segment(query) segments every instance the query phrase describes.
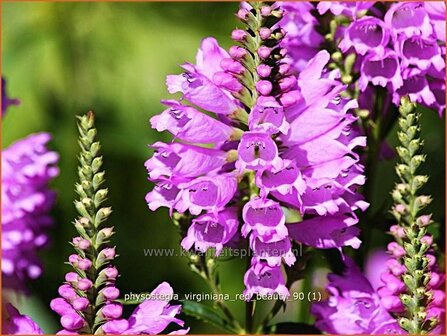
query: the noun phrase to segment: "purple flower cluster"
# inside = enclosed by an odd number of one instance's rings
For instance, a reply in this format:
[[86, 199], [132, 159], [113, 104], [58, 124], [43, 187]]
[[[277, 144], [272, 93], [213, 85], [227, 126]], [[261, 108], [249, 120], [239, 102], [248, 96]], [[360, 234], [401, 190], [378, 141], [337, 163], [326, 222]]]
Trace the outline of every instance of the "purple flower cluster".
[[53, 222], [49, 214], [55, 200], [55, 193], [48, 188], [48, 183], [58, 175], [59, 171], [56, 165], [58, 161], [58, 154], [49, 150], [46, 146], [51, 136], [45, 132], [31, 135], [16, 142], [2, 151], [2, 208], [1, 212], [2, 222], [2, 263], [3, 287], [25, 290], [24, 282], [28, 279], [34, 279], [40, 276], [42, 272], [42, 267], [37, 255], [37, 251], [48, 243], [48, 231]]
[[[288, 294], [281, 268], [282, 259], [290, 267], [296, 260], [291, 251], [292, 240], [318, 248], [358, 247], [360, 243], [355, 225], [358, 221], [354, 211], [368, 207], [356, 190], [364, 183], [363, 168], [354, 149], [365, 144], [365, 139], [351, 129], [356, 119], [350, 111], [358, 106], [355, 101], [340, 97], [346, 87], [340, 83], [338, 71], [328, 72], [325, 68], [330, 56], [324, 51], [318, 53], [297, 77], [291, 74], [291, 67], [283, 60], [288, 51], [278, 44], [284, 36], [283, 28], [260, 27], [258, 31], [235, 29], [231, 36], [238, 44], [226, 51], [212, 38], [203, 39], [195, 64], [183, 64], [184, 74], [167, 76], [167, 85], [170, 93], [182, 92], [182, 101], [163, 101], [169, 108], [151, 119], [152, 127], [160, 131], [168, 130], [178, 140], [169, 144], [157, 143], [151, 146], [157, 151], [146, 163], [150, 180], [157, 184], [146, 197], [150, 210], [163, 206], [182, 214], [187, 212], [194, 216], [181, 245], [186, 249], [193, 248], [202, 251], [214, 247], [217, 255], [231, 241], [242, 237], [247, 238], [255, 255], [244, 279], [247, 297], [257, 293], [268, 294], [279, 293], [284, 299]], [[277, 7], [265, 5], [258, 11], [263, 18], [282, 17], [282, 10]], [[244, 22], [256, 13], [250, 5], [244, 4], [236, 15]], [[297, 212], [304, 220], [298, 223], [287, 223], [285, 209]], [[260, 45], [252, 51], [252, 33], [259, 37]], [[244, 76], [251, 71], [251, 83]], [[249, 90], [253, 99], [246, 99]]]
[[362, 91], [366, 90], [369, 83], [387, 88], [393, 95], [393, 102], [398, 105], [401, 97], [408, 95], [413, 102], [417, 102], [438, 110], [441, 115], [445, 105], [445, 35], [437, 35], [440, 29], [436, 28], [442, 21], [432, 19], [434, 10], [445, 11], [445, 4], [441, 2], [427, 6], [422, 2], [403, 2], [392, 4], [382, 19], [372, 16], [365, 16], [352, 22], [346, 29], [344, 37], [339, 46], [344, 53], [353, 48], [357, 54], [362, 56], [360, 70], [359, 86]]
[[[180, 305], [168, 305], [173, 296], [173, 291], [169, 284], [165, 282], [159, 285], [151, 294], [151, 298], [139, 304], [128, 320], [123, 318], [123, 305], [117, 301], [120, 295], [120, 290], [114, 285], [119, 274], [117, 268], [110, 265], [101, 269], [94, 284], [85, 276], [85, 272], [89, 272], [116, 258], [115, 248], [105, 248], [100, 251], [95, 266], [86, 255], [72, 254], [69, 258], [69, 262], [78, 272], [68, 272], [65, 277], [65, 283], [58, 288], [59, 297], [52, 300], [50, 305], [52, 310], [60, 316], [60, 322], [63, 328], [58, 334], [78, 334], [84, 332], [87, 325], [85, 314], [93, 314], [89, 296], [93, 289], [99, 288], [95, 300], [95, 306], [100, 307], [96, 314], [95, 322], [101, 323], [101, 330], [107, 334], [159, 334], [172, 322], [181, 326], [185, 325], [183, 321], [175, 317], [182, 310]], [[71, 243], [77, 250], [84, 251], [90, 247], [90, 241], [81, 237], [75, 237]], [[98, 233], [99, 237], [107, 235], [108, 227]], [[182, 329], [175, 332], [177, 334], [186, 334], [190, 329]]]
[[[92, 281], [75, 272], [68, 272], [65, 277], [65, 283], [59, 287], [58, 291], [59, 297], [52, 300], [49, 307], [60, 316], [60, 322], [63, 328], [58, 334], [76, 334], [81, 332], [87, 323], [82, 315], [89, 312], [90, 304], [87, 294], [94, 286]], [[114, 286], [118, 273], [117, 268], [110, 266], [101, 271], [98, 277], [97, 286], [105, 285], [98, 294], [97, 305], [104, 304], [100, 314], [105, 321], [120, 319], [122, 312], [122, 305], [114, 301], [118, 298], [120, 291]], [[87, 258], [83, 258], [76, 254], [72, 254], [69, 258], [69, 263], [78, 269], [80, 273], [91, 270], [93, 266], [91, 261]], [[81, 238], [77, 237], [73, 239], [73, 245], [81, 250], [89, 248], [89, 242]], [[105, 258], [109, 260], [114, 258], [114, 249], [106, 249], [101, 252]]]
[[347, 26], [340, 25], [335, 33], [336, 39], [340, 41], [338, 47], [346, 54], [352, 51], [357, 55], [356, 69], [359, 73], [358, 86], [362, 93], [358, 99], [362, 101], [374, 85], [387, 88], [393, 102], [398, 105], [401, 97], [408, 95], [413, 102], [417, 102], [436, 110], [441, 114], [445, 107], [445, 2], [418, 2], [383, 3], [381, 7], [376, 7], [374, 2], [348, 2], [322, 1], [316, 6], [320, 16], [310, 13], [314, 7], [311, 3], [284, 3], [287, 24], [285, 28], [288, 36], [282, 44], [290, 50], [291, 62], [297, 70], [301, 70], [303, 64], [313, 56], [317, 50], [323, 48], [323, 37], [318, 32], [317, 28], [321, 23], [322, 15], [328, 12], [337, 17], [343, 16], [352, 22]]
[[285, 16], [281, 24], [283, 28], [287, 33], [283, 41], [283, 45], [288, 48], [289, 62], [296, 71], [302, 71], [309, 60], [315, 56], [321, 48], [325, 38], [315, 29], [318, 24], [318, 20], [312, 13], [314, 6], [311, 2], [282, 2], [281, 5], [285, 12]]
[[401, 329], [398, 323], [383, 305], [379, 296], [372, 286], [368, 279], [362, 274], [360, 270], [350, 258], [346, 257], [345, 262], [345, 271], [343, 275], [330, 274], [328, 277], [329, 283], [327, 287], [329, 294], [328, 300], [321, 302], [312, 304], [311, 312], [315, 315], [316, 319], [315, 325], [322, 331], [333, 334], [402, 334], [407, 333]]

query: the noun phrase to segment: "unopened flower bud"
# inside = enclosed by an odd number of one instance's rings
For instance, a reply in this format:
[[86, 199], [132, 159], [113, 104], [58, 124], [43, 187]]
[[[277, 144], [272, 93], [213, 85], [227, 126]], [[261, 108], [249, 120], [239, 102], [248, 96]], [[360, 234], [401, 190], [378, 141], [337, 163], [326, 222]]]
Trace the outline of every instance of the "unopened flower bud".
[[231, 58], [224, 58], [221, 62], [220, 64], [223, 70], [236, 74], [242, 74], [245, 70], [244, 66], [240, 63], [239, 62], [234, 60]]
[[52, 310], [61, 316], [69, 312], [74, 312], [73, 309], [73, 307], [63, 298], [56, 298], [52, 300], [51, 299], [50, 306], [51, 310]]
[[237, 92], [241, 91], [243, 87], [241, 83], [232, 75], [228, 73], [221, 71], [220, 72], [216, 72], [213, 77], [213, 82], [218, 86], [226, 89], [232, 92]]
[[71, 301], [78, 297], [78, 296], [75, 291], [71, 286], [67, 284], [63, 284], [58, 288], [58, 292], [61, 297], [69, 301]]
[[265, 78], [269, 76], [270, 76], [272, 69], [271, 67], [265, 64], [260, 64], [256, 69], [258, 74], [261, 78]]
[[271, 82], [266, 80], [261, 80], [256, 84], [256, 88], [259, 93], [264, 96], [268, 96], [271, 92], [273, 87]]
[[103, 317], [110, 319], [116, 319], [122, 316], [122, 305], [117, 303], [109, 303], [111, 304], [107, 304], [101, 309]]
[[400, 238], [404, 238], [405, 236], [405, 232], [404, 228], [401, 227], [397, 225], [394, 225], [390, 227], [390, 233], [394, 236]]
[[236, 15], [239, 19], [243, 21], [246, 20], [249, 14], [249, 11], [243, 8], [242, 8], [240, 9], [239, 9]]
[[102, 250], [99, 254], [100, 256], [103, 255], [106, 260], [110, 260], [114, 259], [116, 254], [115, 249], [115, 247], [111, 248], [106, 248]]
[[431, 198], [428, 196], [423, 195], [416, 198], [416, 205], [420, 207], [421, 208], [426, 206], [431, 202]]
[[266, 59], [270, 56], [271, 52], [271, 49], [265, 46], [260, 46], [257, 52], [260, 58], [262, 59]]
[[239, 46], [231, 46], [229, 50], [229, 54], [232, 58], [237, 59], [241, 59], [247, 55], [247, 50]]
[[402, 204], [397, 204], [395, 207], [395, 211], [400, 214], [404, 214], [406, 211], [406, 206]]
[[77, 282], [79, 278], [79, 275], [77, 273], [73, 272], [68, 272], [65, 276], [65, 281], [70, 282], [70, 283], [73, 282]]
[[431, 222], [431, 215], [423, 215], [419, 217], [418, 217], [416, 221], [419, 226], [426, 226], [430, 224]]
[[74, 237], [72, 241], [73, 245], [81, 250], [85, 250], [89, 248], [90, 247], [90, 243], [88, 240], [81, 237]]
[[392, 242], [387, 245], [387, 247], [388, 251], [392, 253], [394, 257], [399, 258], [405, 255], [406, 253], [404, 249], [399, 245], [395, 242]]
[[71, 254], [68, 259], [69, 263], [73, 264], [77, 264], [78, 263], [80, 259], [79, 255], [75, 254]]
[[236, 41], [244, 41], [247, 35], [247, 32], [244, 30], [240, 29], [236, 29], [232, 31], [231, 38]]
[[66, 329], [70, 331], [78, 330], [79, 329], [83, 327], [85, 322], [81, 316], [76, 313], [70, 313], [63, 315], [60, 320], [61, 325]]
[[269, 28], [263, 27], [261, 29], [260, 27], [259, 33], [262, 40], [266, 40], [267, 39], [271, 36], [272, 32]]
[[75, 310], [82, 311], [86, 309], [89, 305], [89, 301], [87, 298], [81, 297], [76, 299], [72, 302], [72, 305]]
[[92, 263], [89, 259], [85, 258], [78, 260], [78, 264], [77, 266], [79, 269], [84, 271], [90, 269], [92, 267]]
[[425, 235], [427, 236], [422, 237], [421, 242], [423, 244], [430, 246], [433, 244], [433, 237], [430, 235]]
[[105, 207], [107, 208], [103, 208], [99, 209], [95, 217], [96, 226], [97, 225], [98, 225], [102, 222], [107, 219], [112, 212], [111, 208], [109, 207]]
[[110, 266], [112, 267], [106, 267], [108, 268], [104, 269], [104, 273], [110, 281], [111, 280], [115, 280], [118, 276], [118, 271], [116, 267]]
[[82, 291], [88, 291], [92, 286], [93, 285], [91, 280], [87, 279], [80, 279], [77, 283], [77, 288]]
[[290, 64], [284, 63], [282, 64], [280, 64], [279, 69], [279, 73], [284, 76], [289, 74], [290, 70], [291, 69]]
[[118, 298], [120, 294], [120, 290], [113, 286], [109, 286], [111, 287], [107, 287], [102, 290], [102, 293], [107, 300], [114, 300]]
[[272, 11], [272, 10], [271, 6], [262, 6], [260, 11], [262, 16], [266, 17], [267, 16], [271, 15]]
[[290, 91], [292, 89], [296, 86], [297, 82], [296, 77], [294, 76], [289, 76], [280, 80], [279, 83], [280, 89], [284, 92]]

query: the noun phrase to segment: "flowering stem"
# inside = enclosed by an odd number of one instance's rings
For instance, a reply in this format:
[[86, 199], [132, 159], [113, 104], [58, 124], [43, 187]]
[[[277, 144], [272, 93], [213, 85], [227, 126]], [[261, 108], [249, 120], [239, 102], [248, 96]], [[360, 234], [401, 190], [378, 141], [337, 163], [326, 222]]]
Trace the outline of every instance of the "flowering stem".
[[75, 222], [75, 226], [82, 238], [89, 242], [89, 247], [84, 249], [74, 246], [80, 257], [89, 259], [92, 263], [91, 267], [84, 271], [74, 267], [81, 277], [89, 279], [94, 285], [85, 293], [90, 303], [90, 309], [84, 312], [84, 317], [88, 325], [88, 333], [94, 333], [103, 321], [97, 314], [102, 305], [97, 302], [98, 293], [103, 284], [98, 280], [98, 273], [107, 262], [101, 252], [102, 249], [107, 240], [113, 233], [111, 229], [105, 230], [100, 230], [101, 225], [106, 221], [111, 213], [111, 208], [100, 206], [107, 198], [108, 190], [100, 187], [104, 182], [104, 171], [101, 171], [102, 161], [102, 156], [99, 155], [100, 145], [96, 140], [96, 129], [94, 125], [94, 113], [91, 111], [86, 115], [79, 117], [78, 129], [80, 134], [79, 143], [81, 150], [79, 157], [80, 165], [78, 169], [78, 173], [80, 181], [76, 186], [76, 190], [80, 198], [75, 203], [76, 208], [80, 216]]
[[398, 137], [401, 144], [397, 149], [400, 161], [396, 166], [396, 171], [400, 179], [392, 194], [395, 205], [392, 212], [400, 226], [404, 229], [405, 237], [397, 241], [405, 251], [402, 261], [407, 270], [401, 277], [407, 288], [406, 293], [400, 296], [402, 302], [405, 307], [405, 313], [399, 320], [401, 327], [412, 334], [425, 334], [435, 327], [438, 322], [433, 318], [428, 320], [426, 309], [432, 298], [432, 294], [426, 287], [431, 278], [428, 269], [429, 261], [426, 254], [431, 245], [423, 240], [427, 233], [427, 226], [431, 221], [428, 215], [419, 216], [419, 212], [431, 202], [430, 196], [422, 195], [418, 196], [418, 191], [427, 181], [429, 177], [416, 174], [418, 168], [425, 160], [425, 155], [418, 154], [424, 142], [419, 138], [420, 127], [419, 122], [419, 114], [415, 112], [415, 105], [406, 97], [401, 99]]
[[218, 275], [217, 270], [217, 264], [214, 257], [207, 258], [207, 256], [192, 255], [190, 258], [190, 264], [191, 270], [197, 274], [205, 280], [208, 284], [213, 294], [219, 299], [214, 300], [214, 305], [221, 311], [224, 316], [225, 321], [226, 321], [233, 331], [239, 334], [244, 334], [245, 330], [241, 326], [230, 310], [225, 303], [225, 302], [220, 299], [222, 292], [219, 283]]

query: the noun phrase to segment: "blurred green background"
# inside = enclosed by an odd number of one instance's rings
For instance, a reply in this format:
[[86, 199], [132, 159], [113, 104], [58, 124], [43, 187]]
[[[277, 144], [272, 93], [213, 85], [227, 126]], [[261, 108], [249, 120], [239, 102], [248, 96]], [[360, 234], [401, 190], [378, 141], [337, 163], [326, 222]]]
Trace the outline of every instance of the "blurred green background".
[[[51, 147], [60, 153], [60, 175], [52, 184], [59, 196], [54, 212], [55, 225], [51, 232], [52, 245], [41, 254], [45, 267], [45, 273], [40, 279], [30, 284], [33, 295], [30, 299], [21, 299], [20, 309], [29, 313], [50, 333], [58, 330], [57, 316], [48, 309], [49, 301], [57, 295], [57, 289], [69, 267], [64, 264], [71, 250], [67, 243], [75, 233], [71, 223], [76, 215], [73, 204], [78, 151], [75, 116], [93, 109], [97, 116], [97, 125], [102, 146], [113, 214], [110, 221], [117, 233], [114, 240], [120, 255], [116, 263], [122, 275], [117, 284], [123, 293], [150, 291], [163, 281], [170, 282], [177, 294], [209, 292], [205, 284], [188, 269], [186, 259], [179, 257], [144, 257], [143, 248], [179, 248], [179, 237], [165, 209], [150, 213], [144, 199], [145, 195], [152, 187], [147, 178], [144, 163], [151, 153], [146, 144], [170, 138], [165, 134], [159, 134], [150, 128], [148, 118], [164, 109], [158, 101], [170, 97], [164, 84], [166, 75], [181, 72], [178, 66], [186, 61], [193, 61], [201, 39], [207, 36], [215, 36], [224, 48], [232, 45], [228, 35], [237, 23], [233, 13], [239, 7], [236, 3], [14, 3], [2, 2], [2, 71], [8, 82], [9, 95], [21, 99], [21, 106], [10, 108], [2, 123], [2, 147], [32, 132], [47, 131], [54, 135]], [[434, 195], [435, 220], [444, 222], [444, 124], [433, 111], [423, 111], [423, 132], [428, 160], [424, 171], [432, 176], [426, 191]], [[221, 280], [224, 292], [239, 293], [243, 290], [242, 278], [245, 264], [235, 260], [222, 265]], [[393, 161], [380, 163], [374, 198], [378, 204], [389, 202], [389, 194], [394, 182]], [[185, 316], [194, 333], [213, 333], [222, 331]], [[298, 316], [307, 321], [307, 313], [300, 314], [293, 308], [281, 316], [278, 320], [296, 320]], [[229, 304], [242, 318], [244, 309], [243, 303], [235, 302]], [[387, 237], [380, 230], [374, 245], [383, 246]]]

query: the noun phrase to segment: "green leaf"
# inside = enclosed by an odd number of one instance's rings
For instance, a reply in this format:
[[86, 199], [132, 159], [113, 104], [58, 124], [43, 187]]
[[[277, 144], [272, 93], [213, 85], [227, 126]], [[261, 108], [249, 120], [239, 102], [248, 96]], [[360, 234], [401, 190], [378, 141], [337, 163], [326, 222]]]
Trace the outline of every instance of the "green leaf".
[[196, 318], [203, 321], [214, 325], [232, 334], [236, 334], [237, 332], [231, 325], [229, 322], [216, 312], [213, 308], [201, 303], [193, 301], [183, 301], [182, 304], [182, 312], [188, 315]]
[[137, 305], [147, 300], [151, 293], [149, 292], [143, 292], [132, 296], [135, 298], [126, 300], [127, 299], [117, 299], [118, 302], [124, 305]]
[[302, 217], [300, 213], [297, 210], [285, 207], [281, 207], [285, 216], [286, 220], [286, 223], [293, 223], [300, 222], [302, 221]]

